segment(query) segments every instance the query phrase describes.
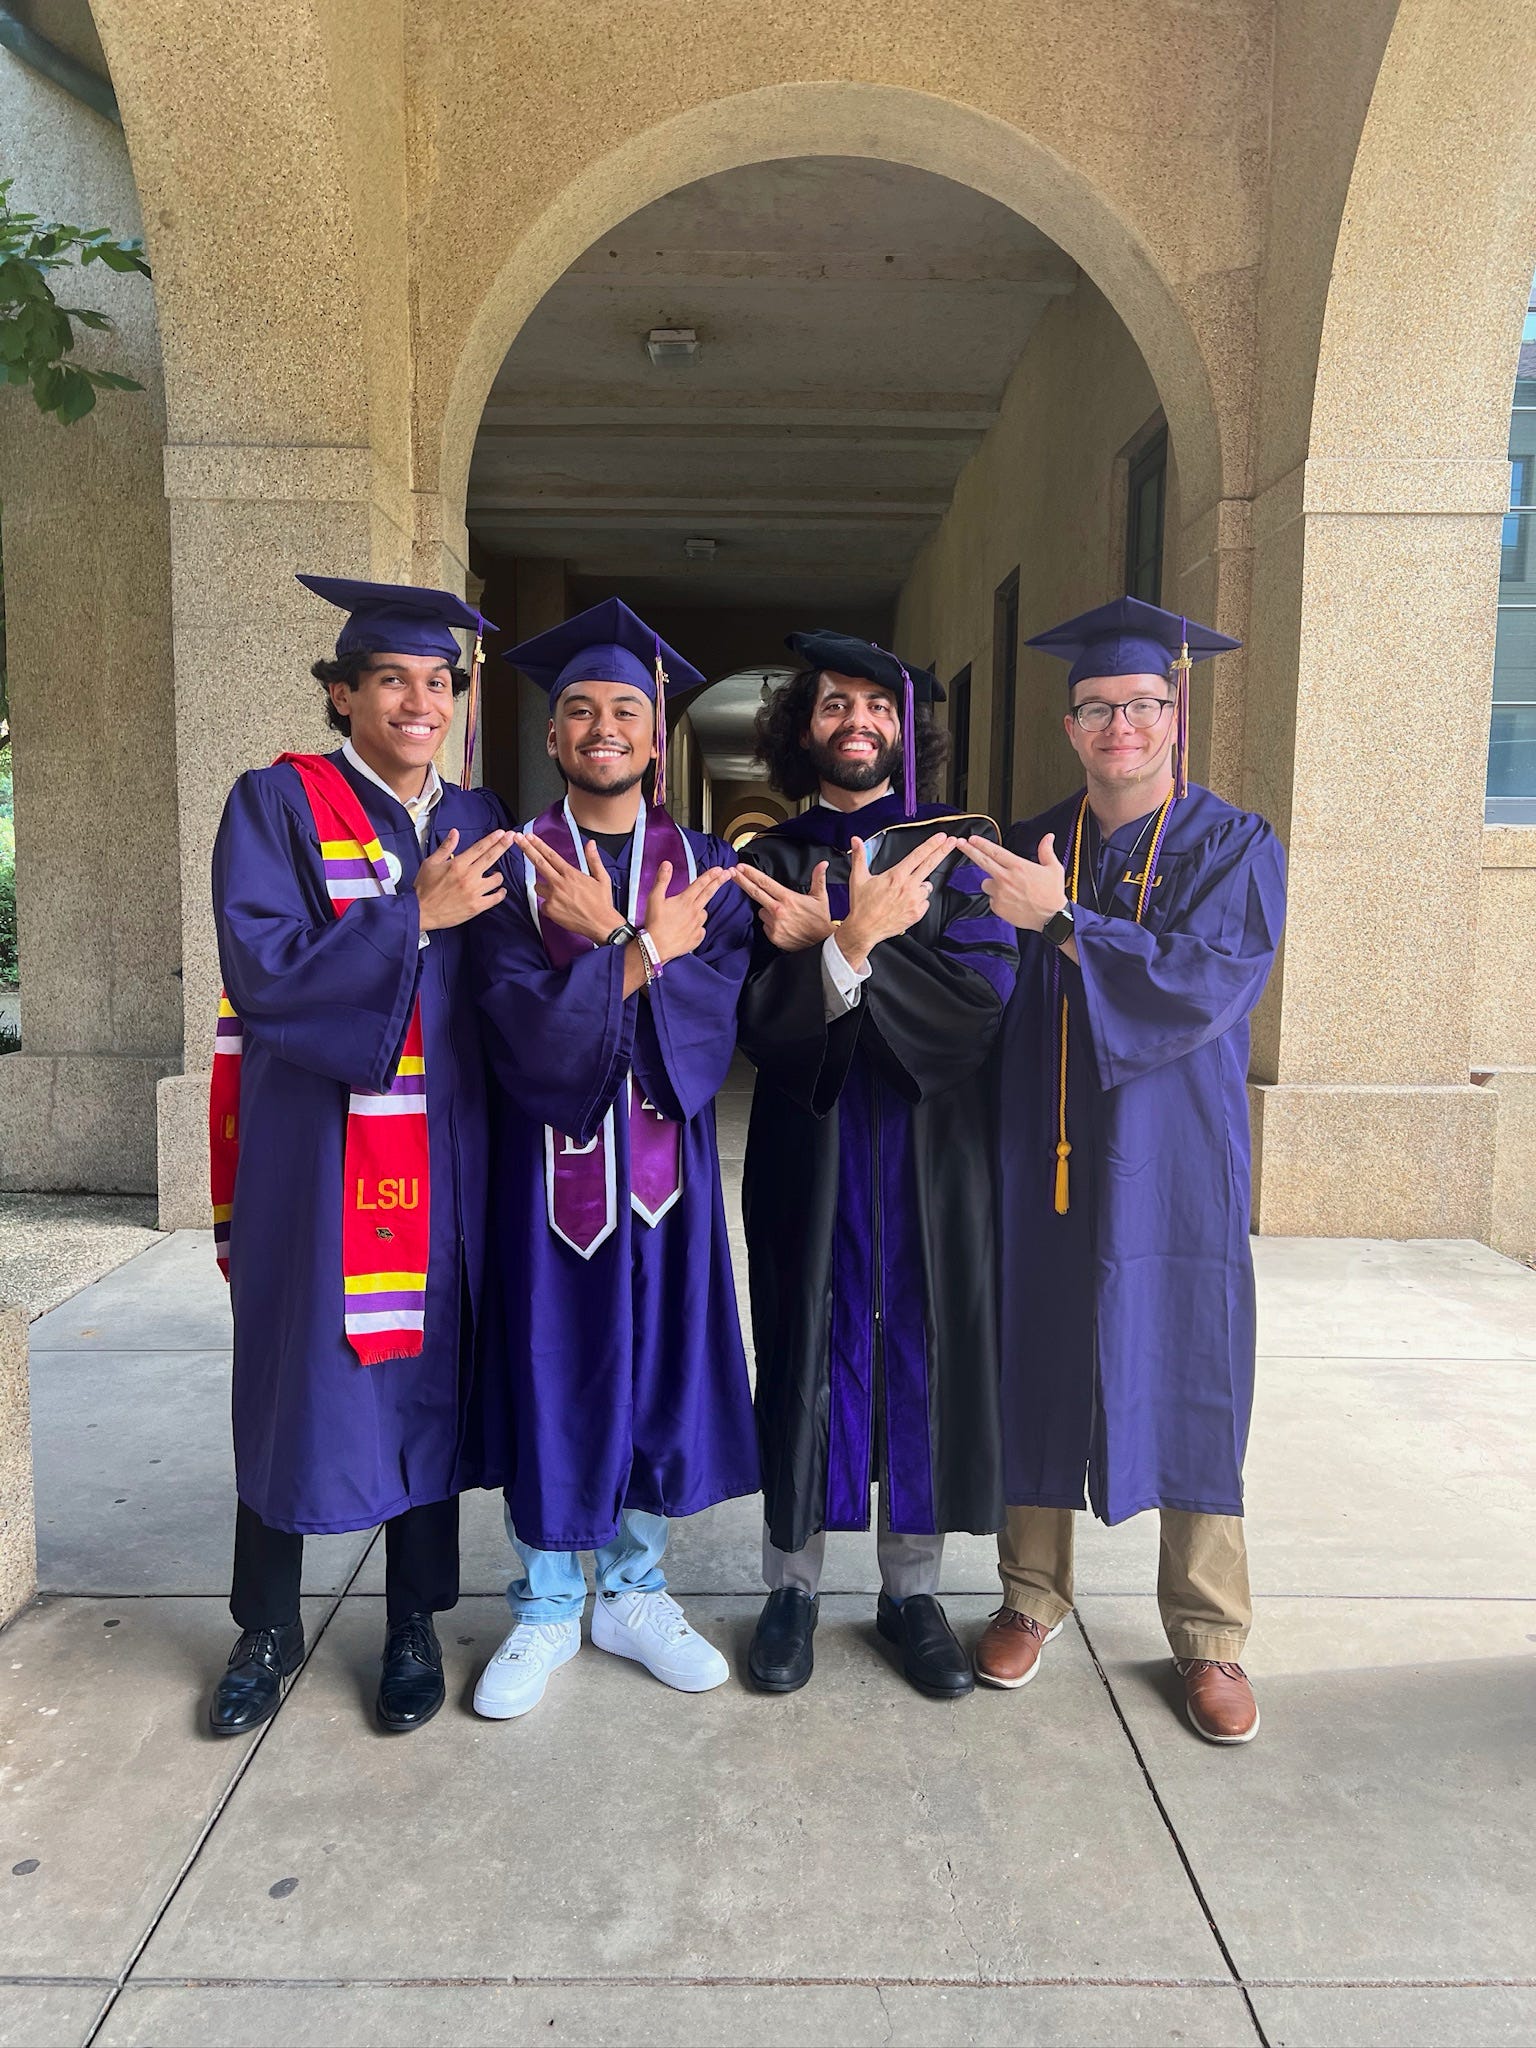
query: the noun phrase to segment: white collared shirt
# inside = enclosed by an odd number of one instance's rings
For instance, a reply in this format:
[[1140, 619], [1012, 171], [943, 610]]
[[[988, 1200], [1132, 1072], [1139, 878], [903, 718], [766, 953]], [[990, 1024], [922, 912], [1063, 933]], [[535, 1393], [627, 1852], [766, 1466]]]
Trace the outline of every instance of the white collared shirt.
[[[443, 795], [443, 784], [434, 763], [429, 763], [423, 787], [414, 799], [403, 799], [363, 760], [348, 737], [343, 741], [342, 752], [349, 765], [360, 775], [390, 796], [405, 809], [412, 825], [420, 851], [425, 855], [432, 814]], [[425, 948], [430, 942], [429, 934], [421, 932], [418, 946]]]
[[[843, 955], [834, 934], [824, 942], [821, 952], [822, 979], [825, 1017], [829, 1022], [857, 1007], [861, 1000], [863, 982], [868, 979], [871, 969], [868, 962], [861, 971], [853, 968]], [[866, 854], [872, 857], [881, 835], [876, 832], [866, 843]], [[818, 806], [836, 809], [820, 796]]]

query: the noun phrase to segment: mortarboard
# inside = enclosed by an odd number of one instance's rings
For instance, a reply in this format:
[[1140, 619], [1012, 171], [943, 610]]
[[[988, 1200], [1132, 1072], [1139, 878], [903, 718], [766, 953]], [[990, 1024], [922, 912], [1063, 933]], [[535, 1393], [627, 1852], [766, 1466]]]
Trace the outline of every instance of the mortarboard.
[[1187, 792], [1188, 722], [1188, 673], [1193, 664], [1241, 646], [1238, 640], [1134, 597], [1123, 596], [1027, 639], [1025, 643], [1069, 662], [1068, 690], [1084, 679], [1146, 674], [1177, 679], [1177, 795]]
[[902, 706], [902, 734], [905, 814], [910, 817], [916, 810], [915, 704], [944, 702], [946, 693], [933, 673], [923, 668], [908, 669], [897, 656], [873, 643], [828, 628], [788, 634], [785, 644], [810, 667], [819, 671], [860, 677], [889, 688]]
[[465, 747], [461, 786], [469, 786], [478, 723], [480, 670], [484, 632], [495, 629], [483, 615], [454, 594], [438, 589], [300, 573], [295, 580], [347, 614], [336, 640], [337, 659], [359, 651], [435, 657], [457, 666], [463, 657], [453, 629], [461, 629], [474, 634], [466, 712]]
[[707, 680], [620, 599], [611, 598], [505, 651], [504, 658], [548, 692], [551, 716], [563, 691], [583, 680], [627, 683], [655, 702], [657, 759], [655, 802], [665, 807], [666, 693], [691, 694]]

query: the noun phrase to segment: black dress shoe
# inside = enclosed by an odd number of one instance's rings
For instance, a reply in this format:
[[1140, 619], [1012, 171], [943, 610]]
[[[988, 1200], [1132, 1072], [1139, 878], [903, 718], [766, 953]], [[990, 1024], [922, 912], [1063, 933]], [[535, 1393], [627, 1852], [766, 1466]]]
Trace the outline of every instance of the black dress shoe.
[[934, 1697], [955, 1698], [973, 1692], [975, 1684], [971, 1661], [951, 1629], [939, 1600], [933, 1595], [909, 1596], [898, 1605], [882, 1590], [877, 1607], [878, 1633], [901, 1649], [903, 1674], [914, 1687]]
[[428, 1722], [442, 1706], [445, 1696], [441, 1648], [429, 1613], [419, 1613], [389, 1624], [382, 1660], [382, 1670], [376, 1705], [378, 1722], [387, 1732], [407, 1732]]
[[228, 1736], [246, 1733], [267, 1721], [281, 1703], [284, 1682], [299, 1668], [306, 1650], [302, 1620], [274, 1628], [246, 1631], [239, 1637], [209, 1705], [209, 1724], [214, 1735]]
[[797, 1588], [784, 1588], [771, 1592], [761, 1612], [748, 1654], [748, 1669], [755, 1684], [764, 1691], [786, 1693], [802, 1688], [813, 1674], [813, 1638], [819, 1615], [819, 1599]]

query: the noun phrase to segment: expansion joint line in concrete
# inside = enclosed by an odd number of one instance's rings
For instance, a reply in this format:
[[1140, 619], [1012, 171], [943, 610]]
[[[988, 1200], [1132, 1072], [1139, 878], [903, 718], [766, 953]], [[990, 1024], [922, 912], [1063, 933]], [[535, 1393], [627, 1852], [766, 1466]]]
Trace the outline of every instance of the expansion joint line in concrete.
[[349, 1577], [333, 1597], [312, 1637], [306, 1632], [305, 1657], [275, 1713], [262, 1725], [216, 1800], [214, 1806], [150, 1922], [132, 1950], [86, 2036], [83, 2048], [93, 2047], [139, 1961], [190, 1874], [240, 1783], [307, 1669], [315, 1651], [383, 1533], [378, 1531], [365, 1547]]
[[1150, 1797], [1170, 1839], [1198, 1905], [1236, 1988], [1241, 1994], [1260, 2048], [1271, 2048], [1246, 1983], [1237, 1966], [1155, 1781], [1081, 1616], [1075, 1609], [1074, 1619], [1098, 1677], [1143, 1778]]

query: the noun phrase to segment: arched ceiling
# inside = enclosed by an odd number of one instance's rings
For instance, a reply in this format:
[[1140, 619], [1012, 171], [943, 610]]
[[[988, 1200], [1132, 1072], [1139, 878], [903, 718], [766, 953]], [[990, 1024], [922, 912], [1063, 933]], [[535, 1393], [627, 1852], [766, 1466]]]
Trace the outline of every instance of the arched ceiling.
[[[1023, 344], [1050, 298], [1075, 288], [1075, 264], [1012, 210], [958, 182], [881, 160], [815, 157], [754, 164], [689, 184], [635, 213], [574, 263], [529, 318], [497, 374], [473, 456], [467, 518], [476, 544], [494, 554], [564, 559], [582, 581], [621, 582], [637, 601], [657, 605], [877, 606], [891, 602], [916, 552], [941, 518], [960, 470], [987, 430]], [[689, 367], [660, 368], [647, 357], [645, 335], [655, 327], [695, 329], [700, 350]], [[715, 540], [710, 559], [689, 559], [686, 540]]]

